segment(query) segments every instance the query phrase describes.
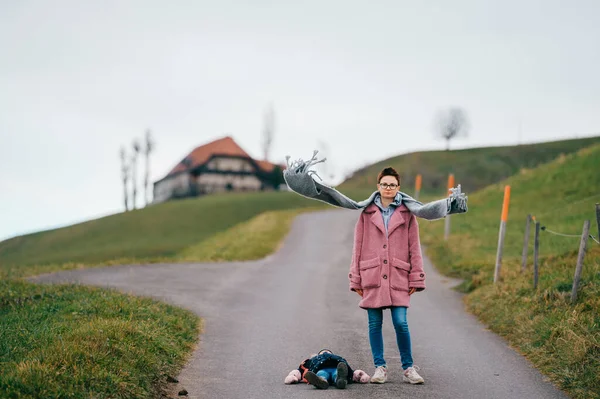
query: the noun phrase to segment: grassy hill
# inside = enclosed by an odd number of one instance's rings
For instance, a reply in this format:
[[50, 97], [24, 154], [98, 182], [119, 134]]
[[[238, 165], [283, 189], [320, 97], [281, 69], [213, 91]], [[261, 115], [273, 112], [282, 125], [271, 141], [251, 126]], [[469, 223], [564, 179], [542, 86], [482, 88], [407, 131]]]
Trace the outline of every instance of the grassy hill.
[[[54, 230], [25, 235], [0, 242], [0, 273], [25, 267], [72, 264], [70, 265], [128, 262], [147, 262], [180, 258], [183, 253], [188, 261], [194, 258], [189, 254], [198, 254], [198, 245], [210, 237], [249, 220], [263, 212], [319, 206], [317, 202], [305, 199], [293, 193], [272, 192], [218, 195], [170, 202], [130, 212], [118, 214]], [[443, 193], [448, 170], [454, 172], [466, 193], [472, 193], [475, 189], [500, 180], [507, 176], [552, 159], [559, 154], [572, 152], [592, 142], [600, 142], [600, 137], [512, 147], [481, 148], [455, 151], [439, 151], [408, 154], [380, 162], [362, 171], [357, 172], [354, 177], [337, 188], [355, 199], [362, 199], [374, 190], [376, 173], [385, 165], [391, 164], [397, 167], [406, 181], [412, 181], [417, 170], [423, 174], [424, 193]], [[413, 187], [407, 187], [404, 191], [411, 192]], [[188, 249], [196, 245], [196, 250]], [[47, 267], [42, 270], [53, 270]]]
[[[570, 295], [580, 238], [553, 235], [546, 230], [540, 232], [540, 274], [538, 290], [533, 290], [532, 261], [533, 244], [529, 246], [528, 266], [525, 273], [520, 273], [525, 221], [528, 213], [535, 215], [538, 221], [551, 231], [580, 236], [585, 218], [592, 221], [591, 234], [598, 236], [595, 214], [595, 203], [600, 202], [600, 145], [596, 145], [556, 159], [533, 170], [523, 171], [508, 179], [469, 195], [469, 212], [451, 217], [451, 236], [446, 243], [443, 239], [444, 222], [420, 222], [422, 239], [434, 264], [446, 274], [466, 279], [462, 287], [468, 294], [466, 298], [469, 309], [476, 314], [496, 332], [506, 337], [513, 346], [523, 353], [555, 382], [572, 396], [579, 398], [600, 398], [600, 246], [589, 239], [578, 300], [574, 306], [570, 302]], [[500, 284], [492, 284], [504, 187], [507, 183], [511, 188], [511, 197]]]
[[406, 154], [380, 161], [368, 167], [355, 172], [353, 176], [339, 186], [340, 190], [357, 189], [375, 189], [377, 173], [385, 167], [390, 165], [397, 169], [401, 176], [403, 186], [402, 190], [408, 193], [413, 193], [415, 177], [419, 173], [423, 176], [422, 187], [422, 194], [433, 194], [438, 195], [445, 193], [449, 173], [454, 173], [457, 183], [461, 184], [464, 192], [471, 193], [488, 185], [509, 177], [524, 169], [530, 169], [554, 159], [561, 154], [567, 154], [600, 142], [600, 136], [596, 137], [516, 146], [477, 148], [448, 151], [431, 151]]
[[286, 210], [319, 206], [316, 202], [308, 200], [293, 193], [285, 192], [268, 192], [266, 193], [253, 193], [218, 195], [169, 202], [133, 211], [110, 216], [63, 228], [16, 237], [0, 243], [0, 272], [35, 266], [73, 264], [81, 263], [88, 264], [126, 262], [146, 262], [175, 259], [184, 253], [189, 254], [189, 247], [193, 247], [207, 239], [234, 226], [247, 221], [265, 211]]
[[[27, 393], [51, 396], [67, 393], [73, 397], [146, 395], [160, 388], [161, 381], [179, 369], [195, 343], [200, 320], [188, 312], [108, 291], [84, 287], [35, 285], [8, 278], [65, 268], [109, 263], [196, 260], [216, 261], [259, 258], [273, 251], [298, 212], [327, 207], [292, 193], [276, 192], [211, 196], [165, 203], [64, 228], [27, 235], [0, 242], [0, 323], [9, 328], [0, 330], [0, 397]], [[578, 304], [572, 306], [568, 300], [579, 240], [542, 233], [540, 285], [534, 292], [531, 282], [531, 253], [528, 271], [519, 273], [525, 214], [531, 213], [550, 230], [579, 235], [584, 218], [594, 219], [594, 202], [600, 202], [600, 145], [574, 152], [598, 138], [526, 146], [401, 155], [396, 166], [406, 175], [418, 171], [424, 175], [425, 193], [443, 192], [449, 164], [469, 195], [469, 213], [453, 216], [451, 240], [443, 242], [443, 222], [421, 222], [421, 234], [429, 255], [443, 272], [467, 279], [463, 287], [470, 310], [508, 340], [573, 397], [600, 397], [600, 245], [589, 242]], [[491, 285], [504, 183], [513, 186], [501, 284]], [[351, 197], [361, 199], [374, 189], [374, 175], [390, 161], [383, 161], [366, 169], [363, 182], [358, 175], [338, 188]], [[121, 359], [122, 344], [135, 345], [144, 356]], [[527, 169], [563, 153], [570, 153], [535, 169]], [[489, 185], [514, 172], [508, 180]], [[440, 182], [437, 188], [433, 183], [436, 173]], [[472, 191], [479, 185], [487, 187], [478, 192]], [[430, 183], [424, 169], [431, 170]], [[57, 375], [56, 368], [68, 371]]]
[[[453, 216], [451, 220], [452, 236], [447, 244], [450, 252], [444, 264], [461, 264], [456, 274], [461, 277], [470, 277], [470, 273], [495, 262], [500, 215], [502, 207], [504, 186], [511, 185], [511, 195], [503, 258], [507, 260], [521, 257], [525, 223], [527, 214], [533, 214], [542, 226], [554, 231], [569, 234], [581, 234], [584, 219], [589, 219], [593, 222], [591, 233], [597, 235], [595, 216], [595, 203], [600, 202], [600, 144], [559, 158], [534, 170], [524, 171], [510, 178], [489, 186], [468, 196], [469, 211], [465, 214]], [[558, 236], [542, 231], [540, 241], [540, 253], [545, 256], [558, 256], [578, 249], [579, 239]], [[423, 222], [421, 227], [436, 242], [443, 237], [443, 226], [435, 222], [431, 223]], [[465, 265], [471, 265], [469, 271], [465, 271]], [[530, 257], [533, 250], [530, 245]]]
[[69, 285], [38, 285], [21, 281], [18, 277], [65, 269], [115, 263], [170, 261], [208, 261], [254, 259], [271, 254], [286, 234], [295, 215], [301, 211], [319, 208], [319, 204], [291, 193], [273, 192], [232, 195], [221, 195], [171, 202], [95, 220], [59, 229], [31, 234], [0, 242], [0, 324], [6, 328], [0, 329], [0, 397], [161, 397], [169, 376], [176, 376], [196, 344], [202, 323], [199, 317], [191, 312], [149, 299], [98, 288]]

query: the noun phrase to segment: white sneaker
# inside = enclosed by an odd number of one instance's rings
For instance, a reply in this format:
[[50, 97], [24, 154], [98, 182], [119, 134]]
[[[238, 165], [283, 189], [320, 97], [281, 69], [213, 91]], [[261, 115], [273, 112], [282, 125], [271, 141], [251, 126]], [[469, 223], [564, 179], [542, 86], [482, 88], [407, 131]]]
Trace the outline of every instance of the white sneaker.
[[424, 379], [418, 374], [417, 370], [419, 370], [419, 366], [413, 366], [415, 367], [410, 367], [404, 371], [403, 377], [403, 381], [406, 382], [413, 384], [422, 384], [424, 383]]
[[376, 368], [376, 369], [373, 376], [370, 381], [372, 383], [384, 384], [387, 380], [387, 370], [386, 366], [380, 366]]

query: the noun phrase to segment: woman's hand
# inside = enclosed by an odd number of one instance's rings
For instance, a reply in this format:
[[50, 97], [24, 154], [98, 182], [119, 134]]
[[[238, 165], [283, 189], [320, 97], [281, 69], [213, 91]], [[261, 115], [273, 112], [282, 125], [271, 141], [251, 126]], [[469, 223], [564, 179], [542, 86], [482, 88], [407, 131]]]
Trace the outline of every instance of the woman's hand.
[[363, 297], [363, 290], [361, 289], [355, 289], [355, 293], [356, 291], [357, 293], [360, 297]]
[[414, 288], [410, 288], [409, 291], [409, 296], [413, 294], [415, 291], [416, 293], [416, 288], [412, 287]]

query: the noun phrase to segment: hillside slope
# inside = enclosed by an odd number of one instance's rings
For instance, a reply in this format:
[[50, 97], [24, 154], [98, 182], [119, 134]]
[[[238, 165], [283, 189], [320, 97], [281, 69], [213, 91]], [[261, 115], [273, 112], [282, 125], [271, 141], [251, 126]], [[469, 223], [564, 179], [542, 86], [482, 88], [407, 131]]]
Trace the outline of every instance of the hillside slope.
[[264, 192], [260, 193], [214, 195], [193, 199], [174, 201], [114, 215], [58, 229], [20, 236], [0, 242], [0, 270], [12, 267], [72, 262], [91, 264], [121, 260], [130, 261], [141, 261], [159, 258], [172, 258], [187, 248], [195, 245], [216, 234], [248, 220], [265, 211], [292, 209], [317, 206], [317, 202], [309, 200], [290, 192]]
[[431, 151], [406, 154], [383, 160], [356, 172], [338, 187], [342, 190], [355, 189], [374, 189], [378, 172], [386, 166], [392, 166], [397, 169], [401, 176], [404, 192], [413, 193], [415, 176], [420, 173], [423, 177], [422, 193], [438, 195], [445, 192], [448, 174], [454, 173], [457, 183], [461, 184], [464, 192], [471, 193], [488, 185], [509, 177], [517, 173], [522, 169], [530, 169], [554, 159], [561, 154], [567, 154], [600, 142], [600, 136], [589, 138], [577, 139], [516, 146], [477, 148], [447, 151]]
[[[584, 262], [581, 282], [576, 303], [571, 305], [570, 297], [583, 222], [588, 218], [591, 222], [590, 234], [598, 235], [594, 203], [600, 203], [600, 144], [560, 157], [553, 162], [519, 174], [484, 189], [469, 196], [469, 213], [451, 216], [451, 235], [447, 243], [443, 239], [444, 222], [420, 222], [422, 239], [435, 265], [446, 274], [466, 279], [461, 288], [469, 293], [466, 298], [468, 308], [494, 331], [506, 337], [511, 345], [526, 355], [531, 361], [574, 398], [600, 398], [600, 246], [590, 239]], [[533, 289], [533, 228], [531, 229], [527, 268], [521, 273], [521, 257], [526, 216], [529, 212], [546, 228], [540, 232], [539, 284], [537, 289]], [[511, 196], [506, 238], [499, 283], [492, 284], [498, 239], [499, 223], [505, 185], [511, 185]], [[574, 236], [555, 235], [550, 231]]]
[[[600, 201], [600, 145], [596, 145], [571, 154], [560, 157], [549, 163], [532, 170], [525, 170], [510, 178], [489, 186], [477, 192], [469, 194], [469, 212], [453, 217], [451, 224], [452, 235], [448, 243], [449, 248], [457, 248], [453, 255], [454, 263], [471, 263], [484, 260], [487, 265], [495, 260], [498, 237], [499, 222], [503, 199], [504, 185], [511, 185], [511, 192], [509, 212], [503, 258], [521, 257], [525, 222], [527, 214], [533, 214], [543, 226], [550, 230], [567, 234], [581, 234], [584, 219], [592, 220], [592, 234], [597, 235], [595, 224], [595, 203]], [[541, 255], [560, 255], [578, 249], [579, 242], [577, 237], [566, 238], [541, 231], [540, 251]], [[434, 227], [434, 224], [422, 223], [424, 231], [436, 238], [443, 238], [443, 226]], [[466, 245], [470, 245], [468, 251], [461, 250]], [[439, 230], [435, 235], [432, 229]]]

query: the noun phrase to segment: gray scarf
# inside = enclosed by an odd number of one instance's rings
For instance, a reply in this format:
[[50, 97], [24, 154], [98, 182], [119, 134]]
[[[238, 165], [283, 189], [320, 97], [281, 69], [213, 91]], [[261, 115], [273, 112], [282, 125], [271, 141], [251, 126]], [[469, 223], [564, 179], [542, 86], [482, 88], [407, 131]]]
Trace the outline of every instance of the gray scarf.
[[[287, 168], [283, 172], [284, 179], [288, 187], [293, 191], [305, 197], [318, 200], [334, 206], [350, 209], [361, 209], [369, 205], [374, 199], [378, 192], [374, 192], [365, 200], [356, 202], [333, 188], [315, 181], [311, 176], [317, 172], [308, 168], [324, 161], [327, 159], [317, 160], [316, 156], [319, 151], [315, 150], [312, 158], [308, 161], [299, 160], [289, 163], [290, 156], [286, 156]], [[451, 188], [449, 197], [424, 204], [404, 193], [400, 192], [402, 203], [416, 216], [428, 220], [440, 219], [450, 214], [467, 212], [467, 196], [461, 192], [461, 185], [456, 188]]]

